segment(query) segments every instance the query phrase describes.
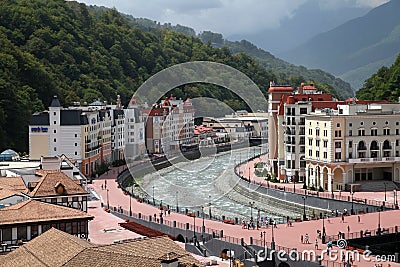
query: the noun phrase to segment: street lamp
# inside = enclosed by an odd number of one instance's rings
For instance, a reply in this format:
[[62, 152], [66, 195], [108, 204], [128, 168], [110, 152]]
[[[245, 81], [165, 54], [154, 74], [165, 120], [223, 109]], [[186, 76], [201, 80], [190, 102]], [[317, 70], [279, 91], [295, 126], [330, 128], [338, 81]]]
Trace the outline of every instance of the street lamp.
[[131, 217], [132, 215], [132, 203], [133, 189], [133, 185], [131, 188], [130, 200], [129, 213]]
[[249, 203], [251, 210], [251, 216], [250, 220], [253, 221], [253, 214], [252, 212], [253, 208], [254, 203], [255, 204], [254, 200], [253, 202], [249, 202]]
[[107, 189], [107, 208], [109, 209], [110, 208], [109, 203], [109, 189]]
[[154, 196], [155, 196], [154, 191], [154, 184], [152, 187], [152, 195], [153, 201], [153, 205], [155, 205], [155, 201]]
[[385, 194], [384, 197], [385, 203], [387, 201], [386, 194], [386, 182], [384, 182], [384, 190]]
[[178, 200], [178, 191], [176, 191], [176, 209], [179, 214]]
[[275, 222], [273, 222], [273, 224], [271, 228], [272, 230], [271, 249], [274, 250], [275, 250], [275, 245], [274, 236], [274, 232]]
[[195, 231], [196, 227], [196, 220], [195, 222], [196, 215], [195, 210], [193, 213], [194, 217], [193, 215], [194, 220], [193, 235], [193, 242], [195, 245], [196, 233]]
[[202, 233], [206, 232], [205, 231], [205, 223], [204, 212], [204, 208], [205, 207], [201, 206], [202, 214]]
[[399, 209], [398, 202], [397, 193], [397, 189], [394, 189], [394, 199], [395, 209]]
[[381, 217], [380, 216], [381, 209], [379, 206], [378, 211], [378, 234], [379, 236], [381, 232], [380, 221]]
[[212, 217], [211, 210], [211, 197], [209, 194], [209, 217], [210, 221]]
[[251, 175], [250, 168], [249, 166], [249, 183], [251, 183], [251, 179], [250, 181], [251, 178]]
[[326, 231], [324, 221], [326, 214], [324, 213], [322, 218], [323, 224], [322, 231], [322, 235], [321, 239], [323, 244], [325, 243], [325, 237]]
[[353, 191], [351, 192], [352, 200], [351, 205], [352, 203], [351, 210], [351, 215], [354, 215], [354, 200], [353, 202], [354, 198], [354, 192]]
[[305, 204], [307, 196], [306, 198], [306, 196], [302, 196], [303, 202], [303, 221], [306, 221], [307, 217], [306, 216], [306, 205]]

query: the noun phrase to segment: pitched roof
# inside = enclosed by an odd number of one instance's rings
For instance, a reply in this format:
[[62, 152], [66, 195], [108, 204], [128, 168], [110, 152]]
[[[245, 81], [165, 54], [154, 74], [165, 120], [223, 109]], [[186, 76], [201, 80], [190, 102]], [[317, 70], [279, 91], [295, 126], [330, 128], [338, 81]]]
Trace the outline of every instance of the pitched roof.
[[52, 227], [51, 229], [12, 252], [3, 257], [2, 261], [5, 265], [0, 264], [0, 266], [15, 266], [13, 267], [24, 266], [62, 266], [78, 254], [88, 248], [94, 247], [95, 245], [87, 241], [68, 234]]
[[38, 197], [59, 196], [61, 192], [57, 192], [57, 185], [63, 185], [64, 189], [61, 195], [68, 195], [85, 194], [89, 194], [73, 180], [64, 173], [60, 171], [55, 172], [51, 171], [40, 171], [43, 173], [43, 177], [39, 181], [35, 188], [28, 194], [32, 197]]
[[2, 257], [1, 266], [13, 266], [17, 267], [22, 266], [81, 266], [116, 266], [159, 267], [162, 260], [174, 258], [178, 259], [181, 266], [203, 266], [202, 264], [177, 244], [167, 237], [150, 238], [124, 243], [120, 243], [109, 245], [96, 245], [53, 228], [12, 252]]
[[50, 107], [61, 107], [60, 101], [59, 101], [57, 96], [54, 96], [51, 102]]
[[29, 125], [32, 126], [49, 126], [50, 124], [49, 117], [49, 113], [45, 111], [45, 112], [36, 113], [31, 116], [30, 118]]
[[0, 177], [0, 187], [7, 189], [16, 191], [21, 192], [26, 192], [27, 190], [27, 188], [22, 178], [23, 177], [17, 176], [19, 177]]
[[55, 221], [58, 220], [86, 219], [89, 220], [93, 219], [93, 217], [82, 211], [76, 209], [70, 208], [64, 206], [47, 203], [46, 202], [36, 201], [31, 199], [11, 206], [0, 209], [0, 225], [9, 225], [26, 223], [33, 222]]

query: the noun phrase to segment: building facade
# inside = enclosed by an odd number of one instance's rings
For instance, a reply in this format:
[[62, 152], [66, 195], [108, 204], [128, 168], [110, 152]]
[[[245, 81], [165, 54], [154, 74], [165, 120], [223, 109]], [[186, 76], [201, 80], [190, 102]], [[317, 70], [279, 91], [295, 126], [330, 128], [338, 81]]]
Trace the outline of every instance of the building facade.
[[400, 130], [400, 104], [388, 104], [366, 103], [364, 104], [354, 104], [338, 105], [338, 110], [318, 110], [306, 118], [306, 130], [308, 134], [306, 144], [306, 165], [306, 182], [309, 186], [320, 187], [326, 190], [350, 190], [350, 185], [363, 181], [374, 180], [391, 181], [400, 182], [400, 140], [399, 136]]

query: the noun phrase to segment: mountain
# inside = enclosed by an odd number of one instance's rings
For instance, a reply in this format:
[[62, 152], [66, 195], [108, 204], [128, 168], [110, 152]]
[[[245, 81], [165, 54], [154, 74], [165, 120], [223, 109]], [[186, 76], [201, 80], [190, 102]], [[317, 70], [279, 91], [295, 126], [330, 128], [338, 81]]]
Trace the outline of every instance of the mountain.
[[[228, 35], [226, 39], [239, 41], [245, 39], [250, 41], [259, 47], [276, 55], [292, 49], [305, 42], [317, 34], [330, 30], [352, 19], [365, 15], [372, 8], [358, 6], [340, 5], [340, 1], [335, 4], [333, 0], [329, 3], [319, 0], [307, 0], [294, 11], [292, 15], [287, 17], [281, 21], [279, 27], [271, 29], [265, 29], [253, 34]], [[267, 17], [269, 12], [265, 12]]]
[[[277, 74], [278, 78], [277, 83], [288, 83], [293, 84], [311, 80], [316, 82], [320, 87], [329, 88], [329, 91], [336, 97], [340, 99], [345, 99], [353, 96], [353, 92], [351, 88], [350, 84], [330, 74], [319, 69], [308, 69], [302, 66], [296, 66], [280, 59], [268, 52], [258, 47], [247, 40], [237, 41], [233, 42], [223, 38], [222, 34], [209, 31], [204, 31], [197, 35], [205, 44], [209, 43], [215, 47], [227, 47], [233, 54], [246, 53], [255, 59], [264, 66], [268, 70]], [[172, 25], [169, 23], [161, 24], [158, 22], [143, 18], [135, 18], [130, 15], [125, 15], [131, 26], [140, 28], [141, 30], [150, 32], [159, 30], [166, 29], [186, 34], [192, 37], [196, 36], [195, 31], [190, 27], [179, 25]], [[107, 9], [103, 7], [91, 6], [90, 8], [95, 12], [101, 12]]]
[[373, 9], [365, 15], [361, 17], [347, 22], [332, 30], [318, 35], [296, 48], [287, 52], [278, 55], [288, 61], [303, 65], [312, 68], [319, 68], [344, 78], [356, 89], [367, 78], [380, 67], [382, 63], [387, 63], [391, 64], [396, 55], [400, 52], [400, 22], [399, 18], [400, 0], [394, 0]]
[[398, 102], [400, 99], [400, 53], [394, 63], [391, 67], [382, 67], [374, 74], [370, 78], [366, 80], [362, 88], [356, 94], [357, 98], [364, 99], [389, 100], [393, 102]]

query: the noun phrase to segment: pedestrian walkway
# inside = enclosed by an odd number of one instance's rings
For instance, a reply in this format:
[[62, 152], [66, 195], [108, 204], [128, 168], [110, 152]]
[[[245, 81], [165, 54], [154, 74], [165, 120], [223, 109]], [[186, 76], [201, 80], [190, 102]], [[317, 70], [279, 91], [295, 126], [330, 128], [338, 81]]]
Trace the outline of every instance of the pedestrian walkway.
[[[97, 193], [100, 197], [101, 201], [106, 205], [108, 203], [112, 206], [128, 210], [131, 202], [132, 211], [136, 213], [140, 212], [144, 215], [149, 216], [159, 212], [158, 208], [137, 201], [124, 194], [116, 182], [117, 173], [110, 172], [99, 179], [95, 180], [91, 186]], [[313, 241], [317, 236], [317, 230], [322, 230], [322, 220], [292, 223], [292, 228], [285, 225], [279, 225], [274, 230], [274, 238], [277, 245], [283, 246], [289, 248], [295, 248], [299, 251], [314, 249], [314, 245]], [[378, 212], [361, 215], [361, 221], [359, 224], [357, 216], [346, 216], [343, 224], [340, 218], [331, 218], [330, 222], [324, 221], [327, 235], [336, 235], [339, 231], [347, 233], [349, 226], [351, 232], [358, 232], [361, 230], [372, 230], [377, 228], [378, 222]], [[251, 236], [255, 241], [260, 239], [261, 230], [254, 230], [242, 229], [241, 225], [230, 225], [215, 221], [205, 220], [205, 227], [224, 231], [224, 235], [240, 239], [244, 238], [247, 244]], [[380, 212], [380, 224], [382, 228], [389, 228], [394, 226], [399, 223], [397, 218], [400, 218], [400, 210]], [[195, 219], [196, 225], [201, 225], [202, 218], [194, 218], [182, 214], [172, 213], [164, 218], [167, 220], [192, 224]], [[310, 240], [310, 244], [304, 244], [300, 242], [300, 236], [308, 233]], [[266, 230], [266, 241], [271, 243], [272, 227], [268, 229], [263, 228], [262, 231]], [[366, 266], [364, 267], [374, 266], [373, 262], [362, 262], [356, 266]], [[321, 252], [324, 247], [321, 243], [319, 247]], [[400, 264], [393, 264], [390, 266], [400, 266]]]
[[[240, 173], [244, 179], [249, 180], [250, 178], [250, 182], [273, 188], [284, 190], [288, 192], [295, 192], [300, 194], [304, 194], [306, 190], [303, 189], [303, 183], [279, 183], [267, 182], [264, 177], [260, 177], [255, 175], [255, 169], [254, 164], [260, 162], [268, 162], [268, 157], [267, 153], [262, 155], [242, 164], [237, 167], [237, 173]], [[396, 191], [368, 192], [355, 192], [352, 197], [350, 192], [340, 191], [335, 191], [333, 192], [335, 200], [336, 199], [350, 202], [352, 199], [356, 202], [364, 202], [366, 199], [369, 205], [381, 206], [385, 201], [385, 206], [393, 208], [398, 201], [398, 197], [400, 197], [400, 191], [396, 197]], [[332, 192], [319, 192], [317, 196], [324, 198], [332, 198]], [[307, 190], [307, 193], [312, 193], [316, 194], [316, 191]]]

